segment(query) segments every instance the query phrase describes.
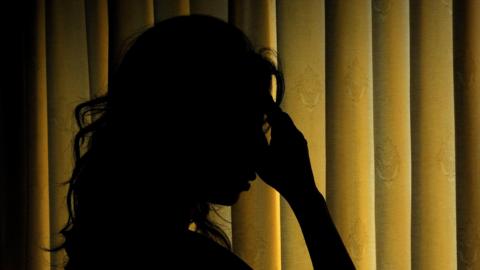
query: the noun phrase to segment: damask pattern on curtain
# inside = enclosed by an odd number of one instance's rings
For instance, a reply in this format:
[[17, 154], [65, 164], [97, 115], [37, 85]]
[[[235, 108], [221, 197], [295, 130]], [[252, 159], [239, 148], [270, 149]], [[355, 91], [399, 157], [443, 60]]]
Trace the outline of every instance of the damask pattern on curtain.
[[[313, 169], [318, 188], [325, 196], [334, 221], [358, 269], [480, 269], [480, 79], [480, 10], [480, 1], [426, 0], [357, 0], [347, 1], [313, 0], [91, 0], [75, 1], [53, 0], [32, 0], [21, 10], [24, 20], [18, 51], [18, 88], [0, 91], [19, 91], [9, 95], [1, 94], [0, 141], [0, 167], [8, 169], [0, 171], [0, 269], [52, 269], [51, 265], [61, 266], [65, 259], [62, 253], [51, 254], [40, 249], [62, 242], [58, 233], [66, 220], [64, 181], [68, 179], [72, 164], [72, 137], [76, 129], [72, 110], [77, 103], [102, 94], [106, 88], [109, 68], [117, 63], [122, 51], [136, 35], [156, 22], [176, 15], [207, 14], [232, 22], [246, 32], [258, 48], [267, 47], [278, 51], [279, 63], [285, 75], [286, 91], [283, 109], [289, 113], [308, 141]], [[289, 206], [279, 195], [260, 181], [256, 182], [233, 208], [219, 208], [220, 217], [213, 215], [232, 240], [234, 251], [255, 269], [313, 269], [298, 223]]]

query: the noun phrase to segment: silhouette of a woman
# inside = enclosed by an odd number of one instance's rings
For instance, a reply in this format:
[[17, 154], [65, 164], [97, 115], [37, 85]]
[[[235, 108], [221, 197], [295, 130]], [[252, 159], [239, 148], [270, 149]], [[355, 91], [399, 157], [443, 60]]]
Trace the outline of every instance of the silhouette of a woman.
[[[265, 54], [257, 52], [243, 33], [232, 25], [208, 16], [193, 15], [172, 18], [159, 23], [138, 36], [110, 77], [107, 94], [79, 105], [76, 109], [76, 116], [80, 129], [75, 138], [75, 165], [69, 184], [68, 201], [69, 221], [62, 231], [65, 241], [58, 249], [65, 249], [69, 258], [66, 269], [251, 269], [248, 265], [230, 251], [228, 239], [221, 230], [207, 218], [211, 204], [233, 205], [242, 191], [246, 191], [256, 175], [279, 192], [290, 204], [298, 219], [315, 269], [354, 269], [353, 264], [331, 220], [323, 197], [316, 188], [309, 160], [307, 142], [286, 113], [282, 112], [278, 105], [283, 93], [283, 82], [281, 74]], [[275, 104], [270, 93], [272, 74], [277, 80], [278, 96]], [[271, 129], [271, 141], [267, 141], [265, 134], [266, 127]], [[193, 222], [196, 226], [195, 232], [188, 229]]]

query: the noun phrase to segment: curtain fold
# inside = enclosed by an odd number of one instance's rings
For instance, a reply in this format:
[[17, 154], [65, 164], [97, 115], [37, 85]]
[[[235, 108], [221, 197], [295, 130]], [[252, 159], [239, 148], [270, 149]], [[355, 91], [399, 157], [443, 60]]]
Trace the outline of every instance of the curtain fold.
[[85, 8], [88, 56], [89, 84], [90, 96], [95, 97], [104, 94], [107, 88], [108, 81], [109, 33], [109, 24], [108, 20], [109, 16], [108, 11], [108, 4], [107, 0], [85, 0]]
[[190, 0], [154, 0], [155, 12], [154, 14], [155, 18], [155, 22], [157, 22], [174, 16], [185, 15], [190, 14]]
[[[108, 6], [109, 10], [108, 16], [109, 22], [109, 53], [110, 67], [114, 67], [118, 65], [126, 51], [137, 36], [154, 24], [154, 2], [151, 0], [119, 0], [117, 1], [110, 1]], [[109, 69], [111, 73], [113, 70]]]
[[455, 88], [456, 96], [455, 104], [456, 118], [455, 122], [456, 128], [456, 158], [457, 176], [456, 180], [457, 214], [458, 270], [480, 269], [480, 147], [480, 79], [480, 36], [476, 33], [480, 27], [480, 1], [455, 1], [454, 20], [455, 24], [454, 33]]
[[410, 52], [409, 1], [397, 0], [395, 1], [376, 1], [372, 2], [373, 32], [373, 88], [374, 112], [375, 188], [375, 222], [376, 244], [376, 260], [378, 269], [411, 269], [411, 183], [411, 148], [410, 107]]
[[412, 269], [453, 269], [457, 268], [456, 234], [455, 165], [455, 143], [453, 75], [452, 2], [415, 1], [411, 3], [411, 30], [412, 62], [411, 66], [412, 86], [411, 94], [412, 142]]
[[[480, 269], [480, 121], [480, 35], [480, 3], [473, 0], [412, 1], [390, 0], [320, 1], [316, 0], [144, 0], [93, 1], [31, 0], [26, 7], [11, 11], [21, 13], [22, 24], [12, 28], [21, 31], [11, 39], [17, 47], [10, 51], [15, 60], [11, 62], [13, 88], [2, 86], [0, 99], [0, 269], [54, 269], [63, 265], [66, 259], [64, 253], [48, 253], [41, 249], [56, 246], [64, 240], [58, 233], [66, 221], [66, 186], [73, 164], [72, 140], [76, 129], [72, 110], [80, 102], [105, 93], [109, 74], [135, 36], [156, 22], [178, 15], [207, 14], [229, 21], [243, 30], [258, 48], [267, 47], [277, 52], [285, 76], [286, 92], [282, 108], [289, 113], [308, 141], [312, 165], [318, 189], [325, 195], [332, 217], [358, 269]], [[257, 179], [234, 207], [220, 207], [211, 217], [222, 226], [233, 243], [234, 251], [255, 269], [312, 269], [308, 252], [296, 218], [287, 203], [273, 190]]]
[[45, 7], [43, 0], [36, 2], [36, 5], [32, 8], [34, 25], [33, 30], [30, 37], [32, 41], [30, 47], [31, 65], [27, 72], [26, 89], [29, 94], [27, 97], [27, 105], [28, 109], [27, 125], [29, 128], [27, 135], [27, 169], [28, 198], [27, 211], [28, 211], [26, 253], [25, 268], [34, 270], [47, 269], [51, 263], [50, 254], [42, 249], [50, 247], [50, 240], [51, 232], [49, 215], [50, 209], [49, 200], [50, 196], [49, 185], [49, 161], [48, 152], [47, 103], [46, 42]]
[[373, 125], [372, 46], [372, 29], [371, 0], [359, 0], [354, 2], [338, 1], [327, 1], [326, 6], [326, 151], [327, 158], [326, 183], [327, 203], [336, 226], [357, 268], [362, 269], [375, 269], [376, 265], [375, 252], [375, 202]]

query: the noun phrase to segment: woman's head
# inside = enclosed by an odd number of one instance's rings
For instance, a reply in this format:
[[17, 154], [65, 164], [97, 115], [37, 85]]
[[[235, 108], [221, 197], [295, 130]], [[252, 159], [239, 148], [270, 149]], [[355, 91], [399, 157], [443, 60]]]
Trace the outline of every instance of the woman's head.
[[141, 169], [143, 177], [156, 181], [168, 181], [164, 184], [178, 189], [189, 197], [224, 204], [233, 204], [241, 191], [245, 191], [248, 181], [255, 179], [255, 158], [260, 147], [266, 142], [262, 129], [266, 107], [270, 97], [271, 76], [278, 74], [273, 64], [255, 50], [242, 32], [233, 26], [211, 17], [195, 15], [175, 18], [161, 22], [138, 37], [126, 54], [122, 62], [113, 74], [109, 91], [107, 112], [112, 130], [111, 136], [123, 154], [119, 154], [126, 163], [122, 169], [133, 168], [136, 175]]
[[[68, 198], [69, 222], [62, 231], [67, 240], [61, 248], [66, 248], [73, 266], [84, 243], [88, 243], [94, 229], [107, 224], [124, 227], [151, 224], [172, 228], [164, 225], [195, 222], [199, 231], [218, 239], [225, 239], [222, 234], [207, 218], [210, 203], [230, 205], [236, 202], [240, 193], [248, 189], [248, 182], [254, 179], [258, 155], [268, 145], [263, 130], [265, 115], [273, 103], [270, 91], [272, 76], [277, 78], [277, 102], [281, 100], [283, 87], [281, 75], [272, 62], [263, 54], [256, 51], [243, 33], [232, 25], [208, 16], [193, 15], [173, 18], [159, 23], [138, 36], [127, 51], [118, 67], [111, 71], [107, 95], [81, 104], [76, 108], [76, 115], [80, 130], [75, 138], [75, 167], [70, 181]], [[148, 218], [153, 215], [165, 217], [159, 222]]]

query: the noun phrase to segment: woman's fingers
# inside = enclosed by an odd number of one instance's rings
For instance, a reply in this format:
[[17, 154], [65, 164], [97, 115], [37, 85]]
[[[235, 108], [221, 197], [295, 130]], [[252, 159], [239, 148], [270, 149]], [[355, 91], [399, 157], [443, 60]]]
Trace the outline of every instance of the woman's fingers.
[[302, 133], [298, 130], [290, 116], [277, 107], [277, 109], [273, 111], [268, 117], [267, 115], [267, 120], [271, 126], [271, 142], [279, 141], [290, 144], [298, 144], [294, 142], [302, 142], [302, 143], [306, 142], [304, 137]]
[[[271, 127], [271, 138], [270, 143], [267, 147], [262, 157], [258, 173], [263, 180], [282, 194], [287, 193], [291, 189], [297, 189], [296, 185], [300, 187], [311, 184], [309, 183], [301, 183], [301, 181], [310, 181], [308, 174], [310, 165], [308, 155], [308, 149], [306, 141], [302, 133], [296, 127], [293, 121], [288, 114], [284, 112], [277, 106], [271, 108], [270, 112], [267, 116], [267, 120]], [[297, 181], [292, 180], [297, 179]]]

